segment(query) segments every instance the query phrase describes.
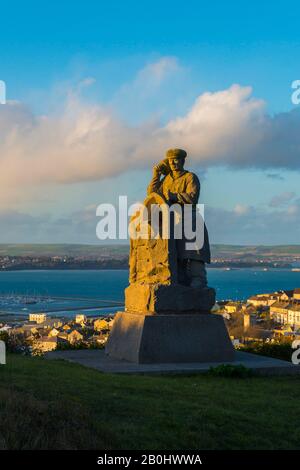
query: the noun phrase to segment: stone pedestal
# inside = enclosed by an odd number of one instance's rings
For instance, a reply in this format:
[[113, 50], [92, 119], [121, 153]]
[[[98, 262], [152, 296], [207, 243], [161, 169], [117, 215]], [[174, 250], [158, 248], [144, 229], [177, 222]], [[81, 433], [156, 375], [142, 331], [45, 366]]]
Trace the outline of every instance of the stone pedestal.
[[134, 283], [125, 289], [125, 310], [132, 313], [143, 314], [170, 313], [181, 313], [185, 315], [188, 313], [209, 313], [215, 302], [215, 290], [209, 287], [203, 288], [194, 288], [178, 284], [165, 285], [156, 283], [152, 284]]
[[113, 358], [138, 363], [178, 363], [201, 362], [226, 362], [234, 360], [234, 349], [231, 342], [222, 316], [207, 313], [197, 314], [161, 314], [149, 315], [125, 312], [120, 312], [116, 314], [113, 327], [106, 346], [106, 354]]
[[[154, 192], [145, 199], [144, 205], [150, 212], [140, 209], [131, 219], [129, 228], [130, 240], [129, 286], [125, 290], [125, 312], [116, 314], [113, 326], [106, 347], [106, 353], [112, 358], [140, 364], [219, 362], [226, 362], [234, 360], [234, 351], [222, 317], [210, 313], [215, 301], [215, 290], [209, 287], [199, 288], [190, 287], [192, 277], [191, 267], [187, 260], [185, 264], [181, 258], [183, 248], [179, 250], [174, 227], [183, 223], [183, 219], [177, 210], [179, 221], [169, 213], [169, 205], [162, 195]], [[204, 262], [202, 255], [197, 251], [196, 260]], [[164, 229], [170, 227], [170, 231]]]

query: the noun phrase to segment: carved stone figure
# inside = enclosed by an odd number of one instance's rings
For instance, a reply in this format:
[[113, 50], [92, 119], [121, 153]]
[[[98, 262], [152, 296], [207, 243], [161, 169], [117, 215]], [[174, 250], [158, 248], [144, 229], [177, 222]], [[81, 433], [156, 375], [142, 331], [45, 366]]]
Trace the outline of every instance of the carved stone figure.
[[[116, 313], [115, 321], [106, 346], [106, 353], [113, 358], [140, 363], [231, 361], [234, 357], [234, 351], [225, 326], [223, 316], [210, 314], [211, 309], [215, 302], [215, 290], [207, 286], [205, 263], [210, 263], [210, 252], [206, 226], [202, 225], [203, 237], [200, 237], [202, 243], [192, 245], [192, 249], [186, 244], [188, 240], [183, 229], [181, 238], [175, 236], [177, 226], [181, 227], [184, 222], [185, 212], [180, 210], [168, 219], [170, 223], [170, 237], [163, 236], [164, 222], [158, 217], [155, 231], [154, 216], [165, 210], [166, 206], [172, 208], [175, 203], [179, 209], [190, 204], [192, 224], [197, 221], [198, 213], [196, 209], [200, 191], [200, 184], [196, 175], [183, 169], [187, 152], [180, 149], [172, 149], [167, 152], [167, 158], [154, 167], [152, 179], [148, 187], [147, 196], [143, 208], [147, 208], [145, 217], [141, 219], [141, 211], [134, 215], [130, 222], [135, 228], [134, 234], [146, 234], [146, 237], [132, 236], [130, 241], [129, 280], [130, 284], [125, 290], [125, 312]], [[155, 237], [148, 236], [154, 232]]]
[[[210, 262], [210, 251], [207, 232], [205, 224], [199, 224], [201, 229], [204, 233], [201, 238], [203, 244], [191, 251], [186, 248], [188, 240], [183, 229], [184, 221], [183, 210], [179, 210], [180, 216], [177, 222], [181, 227], [182, 238], [175, 238], [171, 227], [169, 238], [158, 237], [154, 239], [131, 239], [130, 248], [130, 285], [125, 291], [125, 306], [127, 311], [143, 313], [169, 313], [210, 311], [215, 301], [215, 290], [207, 287], [205, 262]], [[183, 169], [187, 152], [180, 149], [172, 149], [167, 152], [167, 158], [154, 168], [153, 177], [147, 189], [148, 196], [144, 202], [144, 206], [150, 209], [154, 207], [172, 206], [177, 205], [179, 209], [184, 209], [188, 204], [191, 208], [191, 223], [196, 222], [196, 218], [200, 217], [196, 210], [196, 205], [199, 198], [200, 184], [196, 175]], [[149, 233], [153, 225], [149, 217], [149, 227], [146, 232]], [[169, 218], [170, 224], [176, 225], [174, 219]]]
[[[193, 216], [194, 222], [197, 216], [195, 205], [199, 202], [200, 188], [200, 183], [197, 175], [184, 169], [185, 160], [188, 154], [183, 150], [175, 148], [167, 151], [165, 159], [153, 168], [153, 177], [147, 189], [148, 194], [155, 192], [163, 195], [168, 204], [179, 204], [183, 206], [187, 204], [194, 206]], [[187, 238], [184, 236], [176, 241], [179, 275], [179, 282], [186, 283], [193, 287], [207, 287], [207, 281], [205, 263], [210, 263], [211, 258], [210, 251], [208, 233], [204, 223], [203, 246], [198, 249], [188, 250], [186, 247]]]

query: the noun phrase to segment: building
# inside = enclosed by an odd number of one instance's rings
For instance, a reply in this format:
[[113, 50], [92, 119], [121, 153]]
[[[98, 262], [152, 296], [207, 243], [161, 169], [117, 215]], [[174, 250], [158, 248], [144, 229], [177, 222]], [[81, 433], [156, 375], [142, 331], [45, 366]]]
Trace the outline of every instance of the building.
[[295, 329], [296, 328], [300, 327], [300, 305], [294, 304], [293, 304], [288, 308], [287, 315], [287, 323], [288, 325], [292, 325]]
[[50, 337], [52, 338], [47, 337], [43, 337], [36, 340], [35, 339], [34, 345], [34, 349], [41, 350], [39, 351], [46, 352], [51, 351], [56, 349], [57, 347], [57, 338], [55, 337]]
[[275, 292], [274, 294], [260, 294], [252, 296], [247, 300], [247, 303], [255, 307], [267, 307], [272, 305], [278, 300], [278, 296]]
[[77, 330], [73, 330], [72, 332], [67, 335], [67, 338], [70, 343], [70, 344], [74, 344], [82, 341], [83, 339], [83, 335], [79, 332]]
[[247, 302], [252, 305], [256, 307], [265, 307], [269, 306], [270, 307], [277, 302], [291, 302], [295, 300], [300, 302], [300, 288], [292, 290], [283, 290], [276, 292], [268, 294], [258, 294], [250, 297]]
[[91, 336], [87, 341], [88, 343], [93, 344], [104, 345], [106, 343], [107, 339], [107, 335], [103, 334], [99, 333], [101, 334]]
[[16, 336], [20, 335], [25, 337], [26, 338], [30, 337], [32, 335], [39, 333], [43, 328], [40, 327], [40, 324], [38, 328], [34, 325], [26, 324], [25, 325], [19, 326], [14, 327], [8, 330], [8, 334], [11, 336]]
[[53, 328], [49, 331], [48, 336], [49, 337], [54, 337], [58, 336], [60, 332], [59, 331], [58, 329], [54, 328]]
[[71, 326], [69, 324], [65, 324], [62, 328], [64, 331], [68, 331], [71, 330]]
[[251, 327], [255, 325], [256, 323], [256, 316], [252, 314], [248, 313], [245, 313], [243, 317], [243, 322], [244, 330], [246, 330]]
[[283, 290], [275, 293], [278, 295], [278, 300], [284, 301], [288, 301], [292, 300], [294, 294], [294, 290]]
[[68, 341], [68, 333], [64, 332], [59, 332], [59, 334], [57, 336], [58, 339], [64, 341]]
[[87, 320], [87, 319], [86, 315], [82, 314], [77, 314], [75, 318], [75, 323], [80, 324], [85, 324]]
[[49, 329], [56, 328], [60, 328], [63, 324], [62, 320], [61, 320], [57, 318], [52, 319], [51, 317], [51, 319], [47, 319], [43, 324], [40, 324], [45, 328], [51, 328]]
[[274, 320], [276, 322], [283, 324], [287, 324], [288, 313], [288, 309], [290, 306], [290, 302], [288, 301], [276, 301], [270, 308], [270, 318]]
[[29, 321], [38, 323], [42, 323], [46, 321], [47, 317], [48, 316], [44, 313], [30, 313], [29, 316]]
[[231, 313], [235, 313], [239, 310], [240, 306], [238, 303], [229, 301], [229, 302], [224, 305], [224, 308], [226, 312], [230, 314]]
[[32, 336], [39, 334], [40, 330], [39, 328], [34, 327], [30, 329], [31, 335], [34, 335]]
[[100, 319], [95, 320], [94, 325], [95, 332], [96, 331], [108, 330], [110, 328], [109, 323], [107, 320], [99, 318]]
[[60, 343], [64, 343], [68, 342], [65, 339], [57, 337], [46, 337], [48, 336], [37, 339], [35, 341], [34, 339], [33, 348], [40, 351], [45, 352], [51, 351], [57, 349], [57, 345]]
[[300, 301], [300, 288], [296, 288], [295, 290], [294, 288], [293, 298], [296, 300]]
[[270, 318], [279, 323], [283, 325], [290, 325], [294, 327], [300, 327], [300, 302], [296, 301], [286, 302], [281, 301], [277, 302], [270, 307]]

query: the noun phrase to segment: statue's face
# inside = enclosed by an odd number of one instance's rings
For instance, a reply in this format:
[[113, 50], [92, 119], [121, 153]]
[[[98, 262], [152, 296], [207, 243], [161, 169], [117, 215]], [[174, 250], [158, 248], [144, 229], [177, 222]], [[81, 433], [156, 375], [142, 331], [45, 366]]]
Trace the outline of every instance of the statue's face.
[[171, 171], [179, 171], [183, 170], [184, 166], [184, 164], [185, 160], [182, 158], [175, 158], [173, 159], [169, 159], [169, 165], [171, 169]]

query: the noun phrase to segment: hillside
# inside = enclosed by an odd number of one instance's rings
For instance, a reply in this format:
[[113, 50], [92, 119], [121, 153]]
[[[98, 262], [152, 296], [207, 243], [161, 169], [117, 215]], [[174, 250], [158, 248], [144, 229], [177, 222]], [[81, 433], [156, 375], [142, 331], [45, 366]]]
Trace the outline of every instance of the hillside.
[[95, 245], [73, 244], [0, 244], [0, 256], [88, 256], [92, 258], [95, 258], [102, 255], [127, 254], [129, 251], [129, 245]]
[[[84, 256], [92, 258], [103, 256], [123, 255], [129, 252], [129, 244], [103, 244], [95, 245], [73, 244], [0, 244], [0, 256], [77, 256]], [[213, 244], [211, 247], [213, 257], [227, 257], [260, 256], [258, 257], [300, 255], [300, 245], [255, 246], [227, 245], [219, 245]]]
[[0, 368], [0, 449], [142, 449], [146, 450], [165, 449], [299, 449], [300, 431], [298, 420], [300, 409], [299, 399], [300, 387], [300, 377], [278, 377], [237, 379], [202, 376], [139, 376], [107, 375], [78, 365], [65, 362], [23, 357], [19, 355], [9, 355], [7, 365]]

